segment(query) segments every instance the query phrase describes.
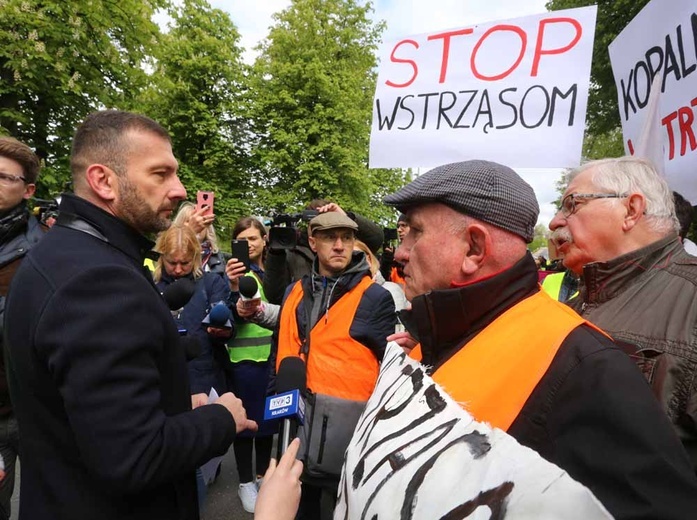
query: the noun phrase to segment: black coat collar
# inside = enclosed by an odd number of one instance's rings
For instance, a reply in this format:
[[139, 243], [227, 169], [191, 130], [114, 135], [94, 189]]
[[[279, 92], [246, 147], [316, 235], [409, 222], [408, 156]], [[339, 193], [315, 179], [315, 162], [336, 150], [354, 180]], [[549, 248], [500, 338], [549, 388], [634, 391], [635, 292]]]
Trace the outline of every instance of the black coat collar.
[[[154, 243], [118, 218], [110, 214], [88, 201], [70, 193], [66, 193], [61, 196], [60, 213], [74, 216], [85, 221], [99, 232], [107, 242], [130, 257], [139, 265], [143, 264], [143, 259], [151, 256]], [[60, 215], [59, 219], [58, 226], [60, 223]]]
[[407, 313], [407, 327], [418, 339], [421, 344], [424, 364], [436, 368], [444, 363], [465, 344], [496, 318], [515, 304], [539, 291], [537, 269], [531, 254], [527, 253], [523, 258], [510, 268], [492, 277], [466, 286], [443, 290], [432, 291], [414, 298], [411, 312]]

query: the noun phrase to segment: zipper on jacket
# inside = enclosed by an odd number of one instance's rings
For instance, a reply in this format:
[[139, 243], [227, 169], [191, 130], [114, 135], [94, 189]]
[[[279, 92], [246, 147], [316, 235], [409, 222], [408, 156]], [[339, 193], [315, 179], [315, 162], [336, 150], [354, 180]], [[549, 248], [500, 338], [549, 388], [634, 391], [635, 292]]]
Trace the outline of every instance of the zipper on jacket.
[[328, 423], [328, 418], [325, 414], [323, 417], [319, 449], [317, 463], [321, 464], [323, 459], [324, 447], [326, 442], [326, 438]]

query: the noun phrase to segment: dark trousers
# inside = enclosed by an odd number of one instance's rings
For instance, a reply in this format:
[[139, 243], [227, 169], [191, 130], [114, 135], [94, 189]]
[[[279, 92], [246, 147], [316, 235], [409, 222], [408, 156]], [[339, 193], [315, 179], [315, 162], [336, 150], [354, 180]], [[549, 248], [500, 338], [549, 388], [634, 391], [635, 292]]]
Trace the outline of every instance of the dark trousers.
[[331, 520], [335, 509], [338, 491], [338, 487], [333, 489], [302, 483], [302, 490], [299, 508], [296, 516], [296, 520]]
[[11, 512], [11, 499], [15, 482], [15, 467], [19, 449], [19, 436], [16, 418], [13, 413], [7, 416], [0, 418], [0, 454], [4, 460], [5, 472], [5, 477], [0, 483], [0, 520], [9, 520]]

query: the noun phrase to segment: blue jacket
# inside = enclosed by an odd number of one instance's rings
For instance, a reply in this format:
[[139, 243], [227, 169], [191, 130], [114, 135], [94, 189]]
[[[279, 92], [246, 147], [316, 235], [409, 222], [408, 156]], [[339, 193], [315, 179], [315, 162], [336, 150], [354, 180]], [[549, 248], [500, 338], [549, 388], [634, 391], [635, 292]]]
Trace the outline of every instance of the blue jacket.
[[[226, 301], [230, 292], [228, 285], [221, 276], [215, 273], [207, 272], [197, 280], [194, 294], [175, 319], [178, 326], [187, 330], [187, 335], [196, 337], [199, 341], [201, 351], [199, 355], [188, 362], [189, 382], [192, 394], [199, 393], [209, 393], [211, 388], [215, 388], [219, 395], [227, 391], [225, 376], [225, 368], [227, 364], [227, 354], [225, 340], [211, 336], [206, 332], [207, 325], [202, 323], [212, 306], [221, 301]], [[176, 279], [163, 273], [162, 278], [156, 285], [161, 291]]]

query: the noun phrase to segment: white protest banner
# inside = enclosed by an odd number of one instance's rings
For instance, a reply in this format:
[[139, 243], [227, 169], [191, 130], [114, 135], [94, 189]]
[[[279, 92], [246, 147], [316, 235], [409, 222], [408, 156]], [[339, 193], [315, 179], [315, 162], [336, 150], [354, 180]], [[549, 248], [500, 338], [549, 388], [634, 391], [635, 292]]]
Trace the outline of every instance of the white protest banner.
[[[697, 204], [697, 124], [695, 120], [697, 109], [697, 5], [694, 0], [651, 0], [608, 47], [617, 88], [619, 108], [626, 152], [633, 155], [641, 147], [643, 157], [663, 156], [663, 164], [658, 164], [672, 189], [679, 192], [693, 204]], [[657, 118], [649, 117], [651, 86], [657, 77], [660, 90]], [[656, 135], [653, 143], [640, 143], [641, 135]], [[644, 126], [659, 125], [657, 133]], [[651, 152], [652, 147], [659, 153]]]
[[492, 160], [514, 167], [572, 167], [580, 163], [596, 17], [596, 5], [456, 29], [407, 37], [385, 44], [382, 49], [374, 104], [370, 146], [370, 167], [408, 167], [429, 166], [470, 159]]
[[572, 479], [565, 471], [544, 459], [534, 451], [519, 444], [514, 438], [502, 431], [477, 422], [425, 373], [424, 367], [407, 356], [396, 343], [389, 343], [386, 349], [376, 386], [359, 421], [346, 452], [337, 504], [334, 513], [334, 520], [397, 519], [428, 520], [440, 518], [492, 518], [550, 520], [555, 519], [580, 520], [611, 519], [609, 513], [586, 487]]

